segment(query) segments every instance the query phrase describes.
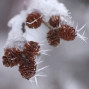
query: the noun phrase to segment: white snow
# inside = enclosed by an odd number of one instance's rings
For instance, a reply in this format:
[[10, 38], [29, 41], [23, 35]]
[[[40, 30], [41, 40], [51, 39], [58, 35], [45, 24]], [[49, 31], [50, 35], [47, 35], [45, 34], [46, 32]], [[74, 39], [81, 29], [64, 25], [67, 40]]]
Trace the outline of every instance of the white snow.
[[[71, 26], [72, 26], [71, 18], [70, 13], [64, 5], [63, 3], [60, 3], [56, 0], [30, 0], [29, 6], [27, 10], [20, 11], [22, 12], [20, 13], [14, 17], [8, 22], [8, 26], [11, 27], [11, 30], [8, 36], [7, 42], [5, 47], [15, 47], [20, 48], [22, 49], [24, 45], [25, 42], [28, 41], [32, 41], [39, 42], [39, 44], [44, 40], [48, 41], [47, 40], [46, 38], [47, 34], [47, 33], [50, 29], [46, 26], [44, 24], [40, 24], [42, 25], [36, 29], [32, 28], [32, 29], [27, 27], [26, 25], [25, 27], [26, 31], [24, 34], [22, 30], [21, 31], [22, 27], [22, 23], [26, 23], [25, 24], [27, 23], [25, 22], [28, 15], [29, 14], [33, 12], [34, 11], [38, 11], [40, 12], [42, 17], [45, 22], [48, 22], [51, 16], [54, 15], [60, 15], [61, 21], [62, 24], [66, 24], [65, 23]], [[77, 33], [79, 37], [81, 36], [81, 35]], [[77, 32], [77, 28], [76, 31]]]
[[25, 40], [28, 41], [35, 41], [40, 43], [41, 41], [46, 40], [46, 37], [47, 33], [49, 30], [43, 23], [39, 28], [35, 29], [27, 28], [29, 27], [25, 26], [26, 31], [24, 34], [21, 29], [22, 29], [22, 22], [23, 24], [26, 20], [28, 14], [36, 10], [40, 12], [42, 17], [43, 17], [43, 20], [47, 22], [53, 14], [54, 15], [60, 15], [61, 17], [62, 23], [70, 23], [71, 21], [70, 17], [69, 12], [64, 5], [65, 4], [60, 3], [59, 4], [57, 0], [31, 0], [29, 6], [27, 10], [25, 10], [21, 11], [21, 13], [17, 15], [10, 20], [8, 24], [9, 27], [11, 27], [11, 30], [8, 36], [8, 41], [7, 39], [6, 47], [17, 47], [15, 46], [22, 48], [24, 44]]
[[49, 30], [43, 23], [39, 28], [35, 29], [28, 28], [27, 26], [25, 27], [26, 31], [23, 36], [27, 41], [32, 41], [39, 42], [39, 43], [44, 40], [46, 40], [47, 33]]
[[26, 15], [25, 11], [23, 11], [18, 15], [17, 15], [9, 21], [8, 26], [11, 27], [11, 31], [9, 32], [7, 41], [5, 47], [13, 48], [11, 47], [13, 47], [21, 49], [23, 48], [24, 44], [26, 41], [23, 36], [23, 33], [21, 29], [22, 29], [22, 23], [25, 22], [26, 18], [25, 18], [27, 14]]
[[[67, 9], [64, 5], [63, 3], [60, 3], [56, 0], [31, 0], [29, 5], [28, 12], [30, 7], [31, 8], [34, 10], [37, 10], [41, 12], [43, 16], [43, 20], [47, 22], [48, 22], [51, 16], [56, 15], [60, 15], [62, 21], [65, 23], [66, 20], [66, 23], [70, 23], [72, 22], [70, 20], [71, 18], [69, 11], [68, 9], [67, 11]], [[69, 21], [70, 21], [70, 22], [69, 22]]]

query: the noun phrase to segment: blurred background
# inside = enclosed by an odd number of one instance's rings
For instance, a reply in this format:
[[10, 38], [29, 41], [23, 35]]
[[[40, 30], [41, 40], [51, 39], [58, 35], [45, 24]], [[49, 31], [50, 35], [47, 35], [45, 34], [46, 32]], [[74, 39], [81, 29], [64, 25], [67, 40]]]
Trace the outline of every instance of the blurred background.
[[[38, 88], [34, 83], [33, 87], [30, 83], [30, 82], [22, 78], [19, 73], [17, 67], [11, 68], [7, 68], [3, 66], [2, 62], [3, 48], [5, 44], [6, 40], [8, 36], [8, 32], [10, 31], [10, 28], [8, 28], [7, 23], [9, 20], [11, 18], [17, 14], [24, 8], [26, 4], [25, 1], [27, 0], [0, 0], [0, 60], [1, 58], [0, 65], [0, 89], [89, 89], [89, 40], [87, 40], [87, 43], [83, 42], [82, 40], [78, 38], [71, 42], [65, 42], [63, 41], [58, 48], [54, 48], [54, 51], [53, 51], [49, 53], [51, 56], [46, 56], [43, 58], [45, 62], [43, 65], [47, 65], [51, 66], [44, 72], [49, 76], [46, 78], [38, 78]], [[79, 26], [79, 28], [85, 24], [86, 24], [86, 28], [85, 26], [86, 31], [85, 36], [89, 38], [89, 0], [59, 0], [60, 2], [64, 3], [71, 13], [75, 26], [78, 24]]]

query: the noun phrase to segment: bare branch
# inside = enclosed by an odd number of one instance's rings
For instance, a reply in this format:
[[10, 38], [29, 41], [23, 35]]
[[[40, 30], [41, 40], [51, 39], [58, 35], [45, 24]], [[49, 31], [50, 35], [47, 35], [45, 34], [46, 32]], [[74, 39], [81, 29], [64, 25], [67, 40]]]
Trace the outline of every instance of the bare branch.
[[59, 28], [60, 27], [54, 27], [49, 24], [49, 22], [47, 22], [43, 21], [44, 24], [51, 30], [55, 30]]

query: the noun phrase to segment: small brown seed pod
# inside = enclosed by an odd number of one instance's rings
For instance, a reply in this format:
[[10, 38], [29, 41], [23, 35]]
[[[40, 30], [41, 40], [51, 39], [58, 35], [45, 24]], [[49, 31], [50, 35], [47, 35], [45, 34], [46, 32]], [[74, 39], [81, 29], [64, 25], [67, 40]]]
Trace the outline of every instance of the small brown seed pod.
[[28, 51], [37, 52], [38, 52], [40, 47], [37, 42], [31, 41], [29, 41], [26, 45], [25, 43], [25, 48], [28, 49], [30, 50]]
[[60, 37], [61, 38], [68, 41], [73, 40], [74, 40], [76, 36], [77, 36], [74, 28], [69, 26], [70, 25], [61, 25], [60, 29], [59, 27], [59, 32], [58, 33]]
[[60, 44], [60, 37], [58, 35], [58, 31], [56, 30], [51, 30], [47, 33], [47, 37], [49, 44], [53, 46], [58, 46], [56, 45]]
[[21, 59], [22, 58], [22, 54], [20, 50], [15, 48], [7, 48], [5, 51], [5, 53], [3, 57], [3, 64], [7, 67], [12, 67], [17, 65]]
[[34, 12], [33, 12], [30, 14], [28, 16], [26, 20], [26, 25], [30, 28], [37, 28], [41, 25], [42, 21], [42, 18], [40, 13], [36, 11]]
[[36, 71], [36, 68], [37, 66], [34, 60], [32, 59], [27, 59], [26, 57], [26, 59], [20, 62], [19, 67], [19, 72], [21, 73], [22, 77], [28, 80], [35, 75]]
[[31, 41], [29, 42], [26, 44], [25, 43], [25, 48], [23, 50], [23, 54], [24, 52], [25, 56], [28, 56], [32, 58], [33, 56], [33, 58], [40, 53], [39, 52], [40, 47], [37, 42]]
[[49, 21], [50, 25], [54, 27], [59, 27], [60, 20], [60, 16], [52, 16]]

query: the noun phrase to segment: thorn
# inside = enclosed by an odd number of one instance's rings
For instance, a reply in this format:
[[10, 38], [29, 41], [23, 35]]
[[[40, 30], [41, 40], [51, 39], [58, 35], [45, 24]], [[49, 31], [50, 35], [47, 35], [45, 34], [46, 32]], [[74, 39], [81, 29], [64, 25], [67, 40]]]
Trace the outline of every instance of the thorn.
[[49, 56], [51, 56], [45, 53], [40, 53], [43, 55]]
[[52, 51], [50, 49], [48, 50], [40, 50], [39, 52], [44, 55], [48, 55], [49, 56], [47, 53], [47, 51]]
[[47, 49], [49, 50], [42, 50], [39, 52], [44, 52], [51, 51], [51, 49]]
[[41, 63], [43, 63], [43, 61], [40, 61], [36, 63], [37, 65]]
[[76, 28], [77, 32], [79, 32], [83, 29], [85, 29], [83, 28], [87, 25], [86, 24], [83, 26], [78, 30]]
[[35, 82], [38, 87], [38, 82], [36, 76], [33, 78], [35, 78]]
[[77, 22], [76, 31], [78, 28], [78, 24]]
[[85, 35], [85, 31], [86, 31], [85, 29], [82, 35], [83, 37]]
[[47, 75], [36, 74], [38, 75], [35, 76], [40, 77], [47, 77]]
[[37, 70], [37, 72], [38, 72], [47, 68], [49, 66], [45, 66], [47, 67], [44, 67], [40, 69]]
[[78, 33], [77, 32], [77, 36], [87, 43], [86, 39], [89, 39], [83, 36]]
[[37, 60], [36, 64], [39, 65], [39, 64], [44, 62], [45, 61], [41, 61], [41, 57]]
[[87, 41], [85, 41], [89, 38], [83, 36], [85, 35], [85, 32], [87, 30], [84, 30], [83, 34], [82, 35], [78, 33], [83, 29], [84, 29], [84, 28], [86, 25], [86, 24], [83, 26], [78, 30], [77, 31], [78, 27], [78, 24], [76, 27], [77, 33], [77, 37], [78, 37], [87, 43]]

